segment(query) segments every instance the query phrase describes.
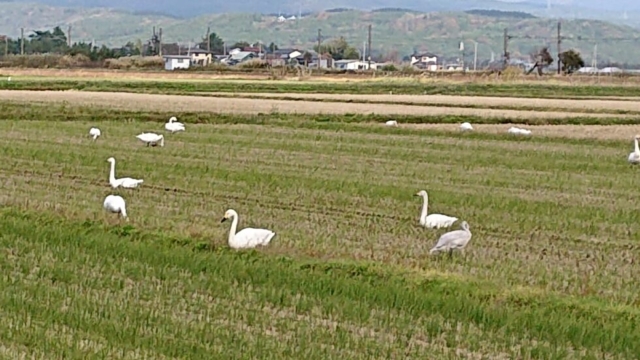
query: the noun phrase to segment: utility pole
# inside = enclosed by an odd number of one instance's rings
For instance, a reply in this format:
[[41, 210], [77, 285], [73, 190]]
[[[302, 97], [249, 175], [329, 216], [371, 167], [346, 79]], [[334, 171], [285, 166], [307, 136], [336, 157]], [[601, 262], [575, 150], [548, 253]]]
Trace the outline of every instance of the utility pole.
[[24, 55], [24, 28], [21, 28], [21, 55]]
[[5, 39], [5, 52], [4, 50], [5, 57], [8, 56], [8, 40], [9, 40], [8, 36], [5, 36], [4, 41]]
[[72, 28], [70, 24], [68, 27], [67, 37], [68, 43], [68, 47], [71, 47], [72, 46], [71, 35], [71, 30]]
[[509, 57], [508, 46], [508, 40], [509, 38], [507, 28], [505, 28], [504, 31], [504, 45], [503, 43], [504, 51], [504, 55], [503, 53], [504, 60], [503, 58], [505, 70], [508, 64]]
[[477, 67], [477, 53], [478, 43], [474, 41], [474, 72], [476, 71]]
[[318, 52], [318, 62], [317, 66], [319, 70], [320, 69], [321, 57], [321, 44], [322, 40], [321, 29], [318, 29], [318, 33], [317, 37], [318, 47], [317, 54]]
[[557, 26], [557, 48], [558, 58], [557, 65], [558, 63], [557, 75], [561, 74], [561, 55], [560, 57], [561, 51], [561, 23], [562, 22], [558, 21]]
[[158, 41], [158, 48], [159, 48], [158, 52], [160, 57], [162, 57], [163, 53], [162, 48], [162, 28], [159, 28]]
[[369, 24], [368, 29], [368, 44], [367, 48], [368, 60], [368, 68], [370, 71], [371, 67], [371, 54], [372, 36], [372, 26], [373, 25]]
[[206, 40], [207, 38], [207, 51], [209, 52], [211, 51], [211, 47], [210, 32], [210, 27], [207, 27]]

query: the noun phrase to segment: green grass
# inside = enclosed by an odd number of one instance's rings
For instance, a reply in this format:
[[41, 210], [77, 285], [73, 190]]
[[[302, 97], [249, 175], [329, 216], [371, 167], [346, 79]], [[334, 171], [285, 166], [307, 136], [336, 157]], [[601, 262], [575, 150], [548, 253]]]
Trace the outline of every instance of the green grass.
[[0, 219], [0, 240], [6, 253], [0, 261], [3, 291], [0, 295], [5, 324], [0, 333], [5, 354], [73, 358], [99, 357], [128, 358], [134, 353], [156, 358], [166, 357], [188, 359], [219, 357], [244, 358], [382, 358], [405, 356], [428, 358], [457, 358], [454, 354], [508, 354], [509, 358], [578, 358], [572, 349], [584, 349], [586, 358], [596, 358], [601, 351], [606, 354], [631, 356], [638, 353], [640, 334], [635, 329], [640, 313], [632, 308], [611, 306], [596, 300], [574, 299], [497, 289], [493, 286], [463, 279], [384, 270], [377, 264], [310, 260], [220, 249], [212, 252], [181, 246], [159, 234], [143, 234], [130, 227], [110, 228], [99, 222], [74, 222], [47, 215], [4, 210]]
[[[639, 311], [640, 297], [635, 278], [640, 250], [637, 228], [637, 169], [626, 164], [630, 141], [607, 141], [433, 132], [304, 118], [292, 119], [273, 114], [261, 117], [201, 116], [201, 124], [187, 122], [187, 132], [167, 136], [165, 148], [146, 148], [133, 137], [143, 131], [160, 131], [167, 114], [122, 112], [66, 106], [18, 106], [2, 103], [0, 117], [0, 204], [0, 238], [5, 254], [0, 258], [2, 289], [0, 300], [5, 325], [0, 331], [0, 353], [2, 357], [95, 358], [189, 358], [422, 358], [629, 359], [640, 353]], [[427, 254], [441, 232], [417, 227], [420, 201], [411, 195], [422, 188], [430, 191], [430, 211], [458, 216], [470, 223], [473, 236], [465, 257], [458, 254], [451, 259]], [[228, 207], [240, 212], [240, 227], [266, 227], [278, 233], [268, 248], [245, 252], [230, 251], [225, 244], [229, 226], [219, 222]], [[115, 156], [117, 177], [142, 177], [146, 181], [138, 190], [110, 189], [107, 181], [109, 156]], [[126, 224], [101, 209], [102, 200], [111, 192], [126, 198], [131, 221]], [[87, 135], [90, 126], [100, 126], [104, 135], [94, 144]]]
[[605, 96], [632, 97], [640, 96], [640, 86], [591, 86], [579, 85], [575, 86], [544, 84], [484, 84], [478, 83], [450, 84], [438, 83], [428, 84], [417, 82], [387, 82], [381, 81], [342, 83], [333, 82], [299, 83], [272, 81], [137, 81], [73, 80], [22, 80], [18, 78], [10, 82], [0, 81], [0, 90], [56, 90], [113, 91], [152, 93], [161, 93], [181, 95], [200, 92], [290, 93], [371, 94], [387, 94], [391, 91], [395, 94], [435, 94], [469, 96], [488, 96], [542, 98], [574, 98], [588, 96]]
[[[345, 124], [361, 124], [361, 131], [385, 133], [389, 130], [385, 128], [372, 128], [368, 125], [375, 123], [383, 123], [389, 120], [389, 115], [367, 114], [347, 114], [343, 115], [323, 114], [313, 114], [302, 116], [295, 114], [280, 113], [274, 112], [238, 117], [237, 115], [223, 114], [208, 114], [200, 112], [180, 112], [180, 121], [193, 124], [233, 124], [237, 123], [252, 124], [270, 124], [291, 127], [338, 129], [342, 128]], [[169, 117], [174, 116], [173, 112], [155, 111], [133, 111], [114, 109], [103, 107], [77, 106], [73, 105], [69, 102], [64, 102], [60, 104], [43, 104], [35, 103], [27, 105], [0, 100], [0, 105], [4, 118], [16, 120], [71, 121], [102, 121], [107, 118], [113, 121], [129, 121], [142, 119], [155, 122], [166, 122]], [[409, 124], [459, 124], [466, 121], [476, 124], [514, 124], [537, 125], [632, 125], [637, 124], [636, 118], [612, 117], [584, 117], [577, 113], [575, 117], [555, 118], [514, 118], [474, 116], [446, 115], [421, 116], [401, 115], [392, 116], [400, 123]], [[398, 128], [393, 130], [402, 133], [419, 133], [414, 130]], [[469, 136], [486, 136], [481, 134], [469, 134]]]

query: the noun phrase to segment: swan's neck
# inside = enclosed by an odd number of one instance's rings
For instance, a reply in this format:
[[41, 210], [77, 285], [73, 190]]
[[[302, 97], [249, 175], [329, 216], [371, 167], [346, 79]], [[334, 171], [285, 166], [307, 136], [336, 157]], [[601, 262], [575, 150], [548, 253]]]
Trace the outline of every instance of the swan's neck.
[[425, 220], [427, 216], [428, 210], [428, 196], [426, 195], [423, 197], [424, 199], [421, 215], [420, 219], [423, 220]]
[[110, 167], [110, 171], [109, 180], [110, 182], [114, 182], [116, 180], [115, 177], [115, 162], [111, 162]]
[[638, 141], [638, 139], [634, 139], [634, 149], [635, 153], [640, 153], [640, 149]]
[[232, 244], [234, 241], [234, 239], [238, 223], [238, 217], [237, 215], [233, 217], [233, 219], [230, 230], [228, 240], [229, 244]]

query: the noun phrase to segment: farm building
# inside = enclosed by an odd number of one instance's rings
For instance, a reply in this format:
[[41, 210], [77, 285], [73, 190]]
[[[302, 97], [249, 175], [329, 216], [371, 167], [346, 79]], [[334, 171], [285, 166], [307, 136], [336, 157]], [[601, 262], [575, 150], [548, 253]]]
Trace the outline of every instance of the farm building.
[[165, 70], [169, 70], [170, 71], [178, 69], [189, 69], [191, 62], [191, 56], [185, 55], [165, 55], [163, 57]]

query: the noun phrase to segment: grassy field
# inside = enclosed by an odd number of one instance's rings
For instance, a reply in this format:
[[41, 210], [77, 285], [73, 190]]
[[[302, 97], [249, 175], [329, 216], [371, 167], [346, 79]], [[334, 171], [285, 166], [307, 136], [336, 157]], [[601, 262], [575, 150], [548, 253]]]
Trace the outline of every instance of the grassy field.
[[63, 78], [53, 77], [12, 77], [12, 81], [5, 81], [6, 77], [0, 74], [0, 90], [72, 90], [114, 92], [130, 92], [183, 95], [198, 93], [225, 92], [246, 93], [259, 93], [356, 94], [374, 94], [435, 95], [518, 97], [526, 98], [575, 99], [611, 97], [616, 98], [640, 98], [640, 87], [636, 81], [625, 84], [615, 83], [604, 86], [592, 83], [584, 84], [578, 83], [572, 84], [560, 83], [551, 78], [537, 81], [451, 81], [426, 78], [390, 78], [370, 79], [366, 81], [335, 78], [323, 81], [287, 80], [252, 80], [227, 78], [216, 75], [195, 79], [181, 78], [177, 75], [170, 79], [160, 75], [156, 78], [138, 78], [125, 72], [123, 77], [115, 77], [110, 79], [75, 77]]
[[[567, 127], [544, 127], [546, 133], [525, 139], [490, 133], [462, 134], [454, 130], [461, 117], [410, 118], [451, 123], [388, 128], [376, 123], [384, 117], [358, 115], [216, 114], [198, 108], [176, 114], [187, 124], [187, 132], [168, 135], [165, 147], [145, 148], [134, 136], [143, 131], [163, 132], [162, 123], [175, 113], [164, 106], [147, 106], [134, 96], [98, 107], [72, 101], [50, 104], [0, 102], [1, 203], [0, 236], [5, 254], [0, 260], [3, 286], [0, 301], [6, 325], [0, 332], [0, 353], [5, 358], [35, 357], [60, 358], [278, 358], [565, 359], [631, 359], [640, 354], [639, 293], [634, 276], [639, 256], [637, 170], [626, 163], [636, 126], [611, 126], [584, 139]], [[428, 251], [444, 230], [427, 230], [417, 226], [421, 201], [412, 195], [423, 188], [430, 192], [430, 212], [453, 215], [469, 222], [474, 236], [465, 256], [429, 256]], [[241, 227], [269, 227], [278, 234], [268, 248], [245, 252], [230, 251], [225, 244], [230, 225], [219, 221], [227, 208], [238, 210]], [[144, 184], [138, 190], [109, 189], [107, 157], [116, 157], [116, 176], [144, 178]], [[102, 210], [102, 199], [113, 192], [126, 198], [130, 220], [127, 224]], [[104, 134], [94, 144], [87, 135], [90, 126], [99, 126]]]

